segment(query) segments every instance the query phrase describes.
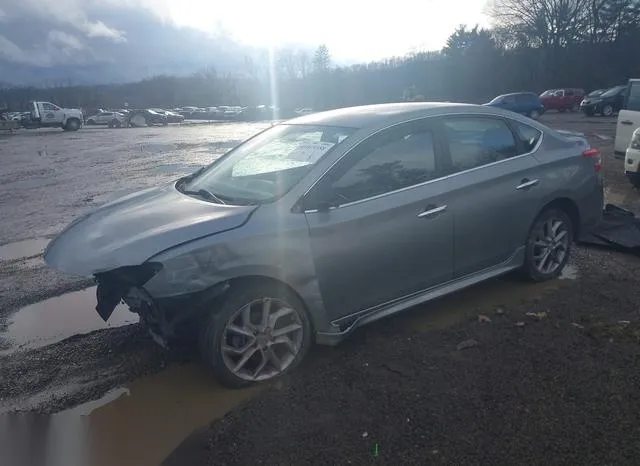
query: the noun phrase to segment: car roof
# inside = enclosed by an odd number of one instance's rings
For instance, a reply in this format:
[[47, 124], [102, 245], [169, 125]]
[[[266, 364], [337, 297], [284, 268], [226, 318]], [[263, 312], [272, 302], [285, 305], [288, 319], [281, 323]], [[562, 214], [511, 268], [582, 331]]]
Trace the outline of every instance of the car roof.
[[512, 114], [501, 109], [481, 105], [444, 102], [412, 102], [410, 103], [394, 103], [370, 105], [351, 107], [315, 113], [294, 118], [285, 123], [290, 124], [332, 126], [358, 128], [386, 125], [390, 125], [417, 118], [455, 113], [475, 113], [492, 114], [503, 116]]

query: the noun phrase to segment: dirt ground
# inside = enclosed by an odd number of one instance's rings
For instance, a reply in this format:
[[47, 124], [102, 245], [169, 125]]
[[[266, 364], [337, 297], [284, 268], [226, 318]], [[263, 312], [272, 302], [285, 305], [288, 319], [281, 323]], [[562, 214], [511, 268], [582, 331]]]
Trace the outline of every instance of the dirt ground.
[[[506, 278], [430, 305], [364, 328], [337, 348], [317, 348], [296, 373], [247, 402], [245, 397], [210, 416], [223, 418], [189, 437], [164, 464], [367, 464], [375, 461], [390, 464], [631, 464], [640, 452], [640, 412], [635, 393], [639, 376], [636, 364], [640, 334], [638, 315], [637, 258], [619, 253], [576, 247], [572, 264], [577, 276], [548, 285], [525, 287]], [[4, 334], [16, 311], [24, 306], [91, 285], [87, 279], [65, 277], [43, 266], [40, 240], [54, 236], [77, 215], [118, 196], [176, 178], [195, 169], [261, 128], [265, 124], [227, 124], [206, 126], [114, 130], [83, 129], [75, 133], [36, 131], [4, 138], [0, 142], [0, 181], [1, 243], [28, 241], [18, 257], [0, 254], [0, 350], [9, 351], [0, 354], [0, 411], [58, 412], [98, 398], [113, 389], [142, 380], [153, 380], [192, 357], [190, 347], [166, 354], [135, 326], [105, 329], [68, 338], [51, 345], [11, 352], [13, 343]], [[604, 151], [607, 200], [640, 213], [640, 196], [622, 175], [623, 161], [613, 156], [614, 119], [588, 118], [578, 114], [547, 114], [542, 121], [556, 128], [585, 132], [592, 144]], [[189, 431], [207, 423], [200, 417], [167, 442], [168, 454]], [[455, 308], [456, 319], [438, 317], [437, 308]]]

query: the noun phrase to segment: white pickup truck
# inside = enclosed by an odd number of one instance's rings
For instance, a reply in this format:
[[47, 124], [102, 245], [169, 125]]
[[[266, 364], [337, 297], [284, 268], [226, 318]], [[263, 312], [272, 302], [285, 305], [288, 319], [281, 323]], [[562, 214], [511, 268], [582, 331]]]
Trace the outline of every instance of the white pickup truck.
[[61, 108], [56, 105], [49, 102], [36, 101], [32, 102], [31, 118], [24, 121], [23, 125], [27, 128], [55, 127], [59, 127], [66, 131], [76, 131], [82, 126], [83, 118], [82, 110], [77, 109]]

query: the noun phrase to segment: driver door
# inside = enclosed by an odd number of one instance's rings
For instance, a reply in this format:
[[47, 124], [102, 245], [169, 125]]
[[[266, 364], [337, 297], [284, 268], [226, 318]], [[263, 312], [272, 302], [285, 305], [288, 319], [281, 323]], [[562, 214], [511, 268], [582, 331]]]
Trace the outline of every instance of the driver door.
[[315, 267], [325, 307], [331, 320], [338, 319], [437, 285], [453, 278], [453, 219], [447, 210], [447, 194], [445, 181], [437, 179], [442, 175], [439, 146], [435, 133], [424, 119], [395, 126], [370, 137], [344, 156], [310, 191], [304, 201]]
[[42, 121], [46, 123], [57, 123], [62, 121], [63, 117], [63, 112], [60, 108], [53, 104], [46, 102], [42, 104], [43, 112]]

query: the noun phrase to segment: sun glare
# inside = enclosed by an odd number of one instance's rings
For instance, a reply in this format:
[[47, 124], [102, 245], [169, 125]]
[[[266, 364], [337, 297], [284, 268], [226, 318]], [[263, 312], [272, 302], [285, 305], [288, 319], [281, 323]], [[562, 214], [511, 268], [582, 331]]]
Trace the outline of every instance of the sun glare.
[[167, 0], [169, 15], [176, 24], [213, 32], [221, 29], [238, 41], [251, 45], [264, 47], [296, 44], [313, 46], [323, 43], [329, 47], [332, 56], [364, 60], [371, 60], [396, 55], [402, 55], [414, 50], [436, 50], [441, 48], [449, 35], [460, 24], [487, 26], [488, 20], [481, 12], [487, 0], [458, 0], [452, 3], [448, 0], [397, 0], [391, 4], [373, 4], [360, 1], [349, 2], [334, 0], [326, 0], [314, 6], [290, 0], [219, 2], [207, 0]]

